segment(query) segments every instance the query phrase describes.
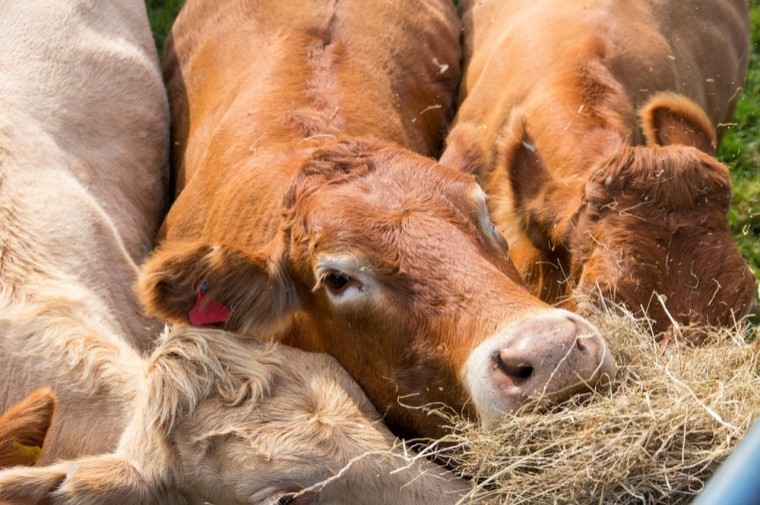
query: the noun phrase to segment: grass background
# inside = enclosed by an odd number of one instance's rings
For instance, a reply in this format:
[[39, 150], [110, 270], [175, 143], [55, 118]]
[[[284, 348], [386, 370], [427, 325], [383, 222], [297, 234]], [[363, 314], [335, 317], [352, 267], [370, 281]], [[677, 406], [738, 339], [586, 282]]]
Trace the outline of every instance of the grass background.
[[[751, 7], [750, 16], [752, 40], [749, 70], [744, 94], [738, 105], [733, 125], [723, 140], [718, 152], [718, 158], [730, 167], [733, 179], [734, 198], [729, 214], [729, 224], [740, 249], [752, 268], [756, 278], [760, 279], [760, 169], [760, 96], [760, 0], [750, 0]], [[154, 37], [161, 54], [172, 23], [184, 0], [145, 0]]]
[[160, 55], [162, 54], [166, 39], [171, 28], [172, 23], [185, 0], [146, 0], [146, 5], [149, 19], [153, 35]]
[[732, 173], [734, 197], [729, 214], [729, 224], [741, 251], [748, 260], [756, 278], [760, 279], [760, 116], [760, 0], [751, 0], [750, 20], [751, 26], [751, 45], [750, 64], [743, 97], [738, 104], [733, 126], [722, 142], [718, 152], [719, 159], [729, 165]]

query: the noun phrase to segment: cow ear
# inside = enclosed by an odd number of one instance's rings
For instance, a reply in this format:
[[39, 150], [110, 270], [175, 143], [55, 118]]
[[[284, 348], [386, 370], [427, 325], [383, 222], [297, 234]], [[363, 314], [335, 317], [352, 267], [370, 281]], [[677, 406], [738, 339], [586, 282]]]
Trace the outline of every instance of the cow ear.
[[136, 469], [124, 459], [116, 455], [106, 455], [82, 458], [45, 467], [19, 467], [0, 471], [0, 503], [32, 505], [90, 505], [110, 503], [160, 503], [156, 493], [162, 486], [154, 483], [152, 489], [150, 481], [138, 473]]
[[483, 127], [479, 127], [469, 123], [458, 123], [450, 132], [446, 140], [446, 148], [439, 161], [440, 164], [454, 169], [458, 171], [475, 175], [479, 180], [486, 171], [488, 167], [487, 153], [480, 144], [480, 140], [483, 136]]
[[47, 432], [50, 427], [56, 406], [56, 397], [49, 388], [41, 388], [33, 392], [26, 398], [5, 412], [0, 419], [0, 468], [18, 465], [34, 465], [42, 455], [42, 448]]
[[[519, 142], [508, 146], [504, 150], [505, 156], [502, 164], [506, 171], [515, 207], [523, 211], [534, 209], [540, 212], [541, 205], [535, 203], [545, 198], [547, 188], [553, 181], [533, 140], [528, 134], [524, 133]], [[532, 216], [532, 219], [542, 221], [543, 216]]]
[[[510, 205], [509, 214], [520, 220], [522, 228], [528, 235], [536, 248], [542, 250], [553, 249], [558, 245], [565, 246], [568, 239], [573, 220], [578, 211], [582, 201], [583, 191], [581, 184], [566, 184], [558, 182], [547, 168], [539, 148], [526, 129], [522, 114], [514, 113], [505, 127], [499, 145], [499, 154], [492, 178], [498, 179], [505, 178], [503, 196], [497, 199], [503, 205]], [[499, 209], [493, 212], [498, 215]]]
[[151, 255], [142, 268], [137, 286], [138, 295], [149, 313], [173, 323], [188, 323], [197, 325], [214, 324], [232, 331], [247, 332], [256, 332], [276, 325], [299, 305], [297, 291], [286, 268], [281, 255], [251, 254], [222, 245], [211, 245], [199, 242], [165, 242]]
[[717, 140], [715, 130], [709, 119], [701, 107], [686, 97], [670, 92], [661, 92], [653, 96], [639, 111], [639, 117], [644, 134], [648, 143], [663, 146], [678, 144], [694, 147], [710, 155], [714, 155], [717, 147]]

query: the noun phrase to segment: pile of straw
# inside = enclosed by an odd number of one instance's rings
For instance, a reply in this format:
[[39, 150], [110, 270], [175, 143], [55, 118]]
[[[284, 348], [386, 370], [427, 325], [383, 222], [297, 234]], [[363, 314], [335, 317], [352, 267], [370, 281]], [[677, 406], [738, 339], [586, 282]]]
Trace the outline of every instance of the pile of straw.
[[498, 430], [486, 431], [459, 418], [448, 418], [455, 426], [454, 434], [442, 442], [427, 448], [426, 453], [437, 452], [439, 459], [448, 460], [476, 483], [476, 487], [463, 503], [473, 501], [515, 504], [598, 503], [690, 503], [760, 414], [760, 346], [751, 329], [711, 332], [705, 344], [699, 347], [676, 344], [656, 344], [645, 323], [628, 314], [602, 314], [590, 318], [606, 335], [619, 366], [617, 378], [604, 390], [553, 408], [548, 412], [539, 399], [506, 419]]

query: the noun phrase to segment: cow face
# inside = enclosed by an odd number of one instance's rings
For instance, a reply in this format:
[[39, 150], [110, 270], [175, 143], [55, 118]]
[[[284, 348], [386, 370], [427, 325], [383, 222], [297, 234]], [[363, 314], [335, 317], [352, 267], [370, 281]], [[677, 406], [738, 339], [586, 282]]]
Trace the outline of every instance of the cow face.
[[[181, 462], [181, 473], [186, 481], [202, 491], [204, 499], [217, 503], [299, 503], [354, 503], [360, 501], [367, 485], [376, 488], [370, 503], [413, 503], [413, 492], [400, 490], [416, 476], [399, 469], [414, 462], [404, 460], [395, 439], [380, 421], [379, 416], [361, 389], [331, 357], [253, 341], [239, 343], [236, 336], [213, 330], [190, 328], [178, 331], [166, 342], [149, 365], [147, 422], [152, 424], [176, 451], [171, 460]], [[463, 490], [467, 485], [439, 469], [433, 471], [440, 477], [422, 478], [423, 486], [442, 485], [450, 492]], [[395, 470], [407, 474], [397, 482], [392, 475]], [[454, 494], [440, 503], [456, 501]]]
[[[229, 378], [215, 381], [219, 384], [189, 415], [175, 421], [170, 438], [186, 479], [204, 489], [204, 498], [215, 503], [292, 503], [296, 504], [337, 503], [418, 503], [419, 495], [435, 496], [433, 503], [454, 503], [469, 486], [444, 470], [426, 462], [415, 461], [413, 452], [408, 454], [382, 423], [378, 414], [361, 389], [331, 357], [321, 353], [306, 353], [283, 346], [263, 345], [253, 342], [243, 345], [228, 341], [236, 336], [207, 330], [185, 331], [199, 335], [202, 346], [209, 342], [218, 344], [212, 355], [220, 357], [221, 375]], [[155, 383], [157, 392], [187, 389], [180, 383], [162, 383], [168, 378], [177, 377], [188, 368], [187, 360], [179, 359], [167, 348], [165, 368], [176, 368], [176, 373], [158, 372], [162, 384]]]
[[715, 136], [704, 112], [687, 99], [664, 92], [649, 102], [640, 113], [649, 146], [618, 146], [612, 154], [590, 167], [547, 167], [541, 154], [541, 146], [529, 134], [529, 119], [516, 112], [507, 126], [497, 159], [492, 162], [478, 147], [478, 131], [466, 124], [453, 130], [443, 162], [478, 174], [492, 197], [493, 211], [503, 229], [519, 227], [519, 233], [540, 253], [530, 263], [549, 262], [562, 274], [551, 280], [555, 287], [540, 286], [543, 291], [575, 295], [569, 303], [583, 312], [590, 300], [612, 299], [650, 317], [656, 332], [668, 331], [673, 321], [691, 328], [686, 331], [691, 339], [699, 341], [704, 325], [731, 325], [755, 309], [755, 283], [752, 275], [734, 243], [725, 218], [732, 197], [728, 169], [709, 154], [715, 147]]
[[209, 329], [181, 328], [167, 334], [147, 364], [144, 387], [139, 389], [139, 403], [115, 453], [84, 458], [41, 468], [0, 473], [0, 500], [37, 504], [172, 503], [262, 504], [369, 503], [415, 504], [424, 501], [441, 505], [455, 503], [470, 486], [438, 466], [415, 458], [388, 431], [362, 391], [333, 358], [257, 341], [239, 342], [239, 336]]
[[231, 308], [225, 327], [252, 333], [280, 329], [291, 314], [307, 314], [314, 331], [293, 331], [287, 342], [332, 353], [360, 384], [394, 427], [407, 434], [440, 435], [438, 421], [420, 411], [400, 407], [399, 402], [417, 407], [431, 403], [476, 411], [486, 425], [497, 421], [505, 412], [519, 406], [532, 391], [569, 395], [578, 383], [612, 373], [613, 362], [597, 331], [585, 319], [548, 307], [525, 291], [508, 257], [507, 245], [491, 224], [483, 194], [471, 176], [452, 171], [427, 159], [377, 141], [349, 141], [310, 152], [284, 201], [286, 217], [281, 235], [264, 251], [245, 251], [219, 244], [166, 242], [145, 266], [140, 287], [142, 298], [149, 310], [170, 320], [184, 323], [197, 301], [197, 285], [209, 286], [204, 295]]
[[[671, 318], [683, 325], [716, 325], [731, 326], [754, 308], [754, 279], [735, 245], [727, 224], [726, 216], [731, 196], [728, 169], [710, 157], [691, 147], [626, 147], [596, 170], [584, 189], [574, 228], [568, 232], [565, 244], [570, 252], [570, 275], [577, 281], [576, 294], [602, 296], [623, 302], [632, 309], [646, 312], [653, 320], [656, 332], [666, 330], [671, 324]], [[700, 332], [692, 328], [690, 335], [698, 339]]]

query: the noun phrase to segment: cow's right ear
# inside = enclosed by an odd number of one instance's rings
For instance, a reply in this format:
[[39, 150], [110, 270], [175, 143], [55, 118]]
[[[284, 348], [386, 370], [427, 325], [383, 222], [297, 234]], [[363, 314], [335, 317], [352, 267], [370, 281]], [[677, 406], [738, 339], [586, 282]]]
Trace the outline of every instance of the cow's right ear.
[[261, 331], [276, 325], [299, 305], [297, 290], [280, 256], [263, 254], [253, 255], [222, 245], [213, 245], [197, 242], [174, 242], [163, 243], [143, 265], [137, 285], [137, 292], [148, 313], [173, 323], [187, 323], [198, 325], [215, 324], [232, 331], [247, 332]]

